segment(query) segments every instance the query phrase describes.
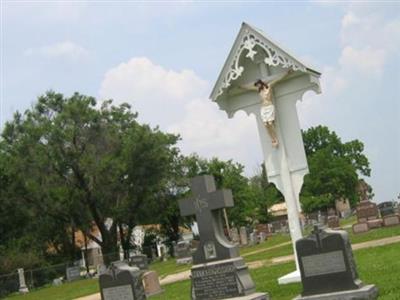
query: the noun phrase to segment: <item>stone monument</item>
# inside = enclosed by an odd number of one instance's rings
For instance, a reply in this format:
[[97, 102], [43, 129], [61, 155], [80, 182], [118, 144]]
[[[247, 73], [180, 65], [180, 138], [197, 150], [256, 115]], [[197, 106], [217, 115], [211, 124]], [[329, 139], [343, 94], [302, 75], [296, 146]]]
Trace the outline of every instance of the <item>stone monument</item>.
[[246, 227], [242, 226], [241, 228], [240, 226], [240, 230], [239, 233], [240, 231], [239, 237], [240, 235], [240, 243], [243, 247], [244, 246], [248, 245], [248, 240], [247, 231]]
[[148, 259], [146, 255], [142, 254], [138, 255], [134, 255], [129, 257], [129, 263], [131, 266], [135, 266], [139, 268], [141, 270], [148, 270]]
[[149, 271], [143, 274], [143, 281], [145, 293], [147, 297], [148, 297], [162, 293], [164, 291], [161, 287], [159, 279], [157, 272], [153, 271]]
[[[294, 249], [296, 241], [302, 238], [300, 219], [301, 206], [299, 200], [299, 195], [303, 182], [303, 177], [309, 172], [296, 107], [296, 102], [301, 99], [306, 92], [311, 90], [320, 94], [319, 72], [312, 69], [284, 50], [270, 39], [261, 31], [243, 23], [238, 35], [213, 89], [210, 97], [231, 119], [237, 111], [244, 111], [255, 116], [267, 173], [268, 181], [274, 183], [284, 196], [287, 207], [289, 229]], [[271, 89], [267, 95], [261, 95], [265, 88], [253, 91], [241, 87], [254, 85], [259, 79], [266, 85], [271, 84]], [[279, 279], [280, 284], [301, 281], [296, 260], [296, 271]], [[276, 137], [275, 143], [264, 121], [266, 114], [273, 119], [274, 133]], [[266, 112], [264, 101], [265, 96], [273, 103], [273, 108], [269, 106]]]
[[294, 299], [301, 300], [309, 300], [313, 299], [324, 300], [333, 300], [337, 299], [346, 300], [351, 300], [376, 299], [378, 295], [378, 291], [375, 285], [365, 285], [358, 279], [358, 275], [347, 232], [340, 230], [321, 230], [316, 225], [311, 235], [296, 242], [297, 253], [298, 257], [301, 274], [303, 289], [302, 295]]
[[74, 266], [72, 267], [67, 267], [66, 270], [66, 277], [67, 281], [72, 281], [80, 279], [80, 267], [78, 266]]
[[143, 272], [139, 268], [130, 266], [124, 262], [113, 262], [106, 272], [100, 275], [99, 278], [100, 291], [102, 300], [145, 300], [146, 297], [143, 284], [142, 279]]
[[192, 290], [191, 298], [198, 300], [235, 299], [239, 296], [241, 300], [254, 299], [261, 300], [270, 299], [266, 293], [256, 293], [254, 284], [251, 278], [247, 267], [244, 261], [239, 255], [239, 251], [237, 246], [228, 241], [223, 231], [223, 216], [222, 208], [233, 207], [233, 200], [231, 191], [226, 189], [216, 190], [215, 182], [213, 177], [209, 175], [194, 177], [191, 182], [191, 189], [193, 197], [180, 200], [179, 205], [180, 211], [182, 216], [186, 216], [195, 215], [198, 227], [200, 238], [200, 242], [197, 249], [193, 255], [193, 266], [191, 270]]
[[368, 231], [369, 229], [378, 228], [382, 226], [383, 221], [379, 217], [379, 212], [376, 204], [366, 199], [361, 201], [357, 206], [356, 209], [357, 218], [358, 222], [353, 225], [353, 233], [360, 233]]
[[18, 271], [19, 281], [19, 292], [22, 293], [28, 293], [29, 291], [28, 287], [27, 286], [25, 281], [24, 270], [23, 268], [20, 268], [16, 271]]
[[174, 247], [174, 252], [176, 259], [176, 263], [179, 264], [188, 264], [192, 263], [192, 258], [191, 243], [188, 241], [179, 241]]

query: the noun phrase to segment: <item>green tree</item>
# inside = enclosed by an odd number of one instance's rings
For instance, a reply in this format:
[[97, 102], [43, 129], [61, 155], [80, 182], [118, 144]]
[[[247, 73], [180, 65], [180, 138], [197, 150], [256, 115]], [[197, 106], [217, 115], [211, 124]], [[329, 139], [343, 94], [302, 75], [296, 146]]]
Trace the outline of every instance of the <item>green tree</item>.
[[343, 143], [336, 133], [330, 131], [326, 126], [317, 126], [309, 129], [303, 132], [303, 136], [304, 144], [310, 170], [310, 174], [305, 177], [303, 189], [301, 195], [301, 201], [303, 205], [303, 209], [307, 212], [334, 206], [337, 199], [349, 199], [354, 206], [358, 199], [356, 189], [360, 175], [369, 176], [371, 171], [369, 165], [368, 159], [363, 152], [364, 148], [363, 143], [358, 140], [353, 140], [349, 142]]
[[232, 190], [234, 201], [234, 207], [227, 209], [230, 222], [235, 225], [242, 225], [250, 223], [253, 219], [251, 217], [254, 213], [257, 203], [257, 195], [252, 190], [248, 178], [243, 175], [244, 166], [231, 160], [225, 161], [219, 160], [218, 158], [204, 159], [196, 155], [192, 155], [187, 157], [186, 157], [183, 163], [184, 173], [187, 178], [190, 178], [198, 175], [209, 174], [214, 176], [216, 182], [217, 188], [226, 188]]
[[[132, 112], [129, 105], [114, 106], [111, 101], [105, 101], [99, 109], [94, 98], [76, 93], [69, 98], [54, 92], [49, 92], [39, 98], [37, 104], [22, 116], [17, 114], [12, 122], [6, 124], [2, 137], [2, 148], [17, 182], [22, 183], [25, 190], [25, 203], [33, 208], [34, 217], [44, 216], [57, 224], [54, 220], [63, 223], [54, 228], [53, 236], [65, 237], [68, 230], [71, 234], [70, 242], [74, 246], [73, 235], [74, 229], [79, 228], [86, 232], [90, 238], [100, 245], [104, 254], [117, 254], [118, 232], [126, 256], [131, 246], [130, 241], [131, 232], [141, 219], [140, 211], [147, 202], [151, 202], [161, 187], [160, 183], [169, 175], [170, 167], [178, 151], [176, 147], [177, 136], [162, 133], [159, 129], [139, 124], [136, 120], [137, 114]], [[88, 230], [93, 223], [97, 226], [101, 234], [101, 239], [90, 234]], [[59, 240], [51, 241], [52, 233], [48, 232], [45, 236], [56, 249], [63, 244]], [[46, 222], [38, 222], [38, 226], [46, 226]], [[105, 256], [111, 261], [114, 256]]]
[[266, 168], [264, 163], [262, 163], [260, 169], [260, 173], [254, 176], [250, 180], [250, 185], [252, 189], [255, 194], [254, 199], [256, 199], [256, 215], [253, 217], [261, 223], [268, 223], [273, 217], [268, 213], [268, 209], [273, 205], [280, 202], [284, 201], [283, 196], [275, 186], [275, 185], [269, 182], [267, 176]]

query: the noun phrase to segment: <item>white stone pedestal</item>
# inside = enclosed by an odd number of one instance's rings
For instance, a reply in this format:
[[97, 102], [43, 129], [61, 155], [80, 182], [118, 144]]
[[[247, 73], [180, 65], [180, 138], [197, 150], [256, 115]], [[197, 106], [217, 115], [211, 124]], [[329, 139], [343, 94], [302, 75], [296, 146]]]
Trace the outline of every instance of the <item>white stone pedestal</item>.
[[292, 300], [373, 300], [377, 299], [378, 295], [378, 288], [374, 285], [368, 285], [359, 289], [346, 291], [323, 294], [308, 296], [298, 296]]
[[301, 276], [299, 270], [297, 270], [295, 271], [290, 273], [279, 278], [278, 281], [278, 282], [280, 285], [292, 283], [296, 283], [301, 282]]
[[25, 269], [22, 268], [18, 269], [19, 281], [19, 292], [22, 293], [28, 293], [29, 291], [29, 290], [26, 285], [25, 281], [24, 270]]

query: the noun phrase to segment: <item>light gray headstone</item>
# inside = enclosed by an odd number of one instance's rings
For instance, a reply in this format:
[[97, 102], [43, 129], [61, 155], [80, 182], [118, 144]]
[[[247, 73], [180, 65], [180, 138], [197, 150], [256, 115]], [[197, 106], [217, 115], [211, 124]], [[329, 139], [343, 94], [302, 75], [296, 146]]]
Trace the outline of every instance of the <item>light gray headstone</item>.
[[248, 243], [247, 232], [246, 227], [242, 226], [241, 228], [240, 226], [240, 244], [243, 245], [247, 245]]

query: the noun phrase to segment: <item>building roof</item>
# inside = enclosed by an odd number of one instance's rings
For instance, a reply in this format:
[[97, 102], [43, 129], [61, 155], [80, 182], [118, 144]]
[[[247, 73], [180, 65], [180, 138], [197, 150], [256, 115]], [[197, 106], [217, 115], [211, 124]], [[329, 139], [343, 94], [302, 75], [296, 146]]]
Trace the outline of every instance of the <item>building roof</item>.
[[232, 81], [240, 77], [244, 70], [243, 66], [239, 66], [239, 58], [243, 55], [253, 60], [254, 56], [257, 53], [254, 49], [255, 46], [259, 46], [266, 52], [267, 56], [264, 60], [266, 64], [273, 66], [280, 66], [284, 68], [292, 68], [294, 71], [299, 70], [306, 73], [310, 73], [319, 76], [321, 73], [303, 63], [292, 55], [286, 50], [271, 39], [262, 31], [253, 27], [246, 23], [242, 23], [241, 28], [236, 38], [227, 58], [218, 78], [212, 91], [210, 98], [214, 101], [225, 92], [223, 91], [230, 86]]

